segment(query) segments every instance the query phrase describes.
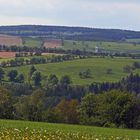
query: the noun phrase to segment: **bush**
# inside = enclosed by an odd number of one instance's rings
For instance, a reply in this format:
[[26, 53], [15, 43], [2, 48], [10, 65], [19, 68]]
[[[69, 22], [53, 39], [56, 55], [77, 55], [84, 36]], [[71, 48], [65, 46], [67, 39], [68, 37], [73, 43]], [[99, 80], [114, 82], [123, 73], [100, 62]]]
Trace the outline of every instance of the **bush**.
[[127, 65], [123, 67], [123, 72], [127, 73], [131, 73], [133, 69], [131, 66]]
[[108, 122], [107, 121], [104, 125], [104, 127], [106, 127], [117, 128], [116, 124]]
[[90, 69], [87, 69], [87, 70], [79, 72], [79, 75], [81, 79], [91, 78], [92, 76]]
[[113, 69], [109, 68], [106, 70], [106, 74], [112, 74], [112, 70]]

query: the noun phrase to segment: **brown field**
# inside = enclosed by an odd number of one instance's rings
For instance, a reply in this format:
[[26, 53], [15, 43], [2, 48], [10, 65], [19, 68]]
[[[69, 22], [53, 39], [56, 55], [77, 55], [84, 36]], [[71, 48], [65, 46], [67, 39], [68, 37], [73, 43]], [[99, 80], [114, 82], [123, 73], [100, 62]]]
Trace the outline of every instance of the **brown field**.
[[62, 41], [60, 40], [55, 39], [53, 40], [46, 40], [43, 46], [47, 48], [60, 48], [62, 45]]
[[0, 58], [14, 58], [16, 56], [16, 52], [0, 52]]
[[16, 45], [17, 46], [23, 46], [23, 43], [22, 38], [14, 36], [2, 35], [0, 35], [0, 45], [12, 46]]

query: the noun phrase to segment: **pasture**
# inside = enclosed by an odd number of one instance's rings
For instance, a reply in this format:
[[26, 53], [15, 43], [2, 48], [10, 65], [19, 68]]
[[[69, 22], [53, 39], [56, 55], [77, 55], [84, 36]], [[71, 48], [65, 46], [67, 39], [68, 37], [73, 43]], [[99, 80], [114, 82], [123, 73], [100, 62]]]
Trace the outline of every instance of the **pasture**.
[[23, 38], [23, 43], [25, 46], [32, 47], [41, 47], [42, 43], [42, 40], [39, 38], [33, 38], [29, 37], [27, 38]]
[[119, 51], [124, 52], [129, 52], [133, 53], [140, 52], [140, 44], [137, 44], [135, 45], [131, 43], [125, 42], [113, 42], [97, 41], [71, 41], [65, 40], [64, 43], [64, 47], [62, 48], [67, 49], [75, 49], [75, 50], [77, 49], [89, 51], [95, 51], [96, 44], [97, 45], [102, 49], [105, 51], [113, 52], [111, 51], [119, 52], [117, 51], [121, 52]]
[[[118, 81], [122, 78], [128, 75], [130, 73], [127, 73], [123, 72], [123, 67], [127, 65], [132, 65], [133, 62], [140, 62], [140, 59], [122, 58], [90, 58], [86, 59], [81, 59], [70, 61], [68, 61], [57, 63], [39, 64], [35, 65], [36, 69], [41, 72], [43, 79], [43, 84], [46, 84], [46, 77], [51, 74], [55, 74], [59, 78], [64, 75], [69, 75], [71, 78], [73, 82], [73, 84], [84, 85], [89, 84], [95, 82], [113, 82]], [[25, 76], [25, 78], [26, 82], [28, 78], [28, 74], [30, 67], [31, 69], [31, 65], [25, 65], [27, 66], [13, 67], [5, 68], [6, 73], [7, 72], [13, 69], [16, 69], [19, 73], [23, 73]], [[91, 73], [91, 78], [83, 79], [82, 80], [79, 76], [79, 72], [81, 71], [88, 70], [86, 69], [90, 69]], [[111, 74], [107, 74], [107, 69], [112, 69], [112, 73]], [[133, 72], [136, 73], [140, 73], [140, 70], [137, 70]]]
[[32, 140], [41, 140], [39, 139], [46, 140], [71, 140], [140, 140], [140, 131], [138, 130], [119, 129], [113, 128], [104, 128], [87, 126], [59, 124], [42, 123], [36, 122], [21, 121], [1, 120], [0, 121], [0, 139], [3, 140], [11, 139], [14, 140], [21, 140], [25, 139]]
[[140, 43], [140, 38], [135, 38], [137, 39], [127, 39], [126, 42], [136, 43]]
[[[78, 49], [80, 50], [91, 51], [95, 51], [95, 47], [98, 46], [104, 51], [111, 52], [123, 52], [132, 53], [136, 53], [140, 52], [140, 44], [134, 44], [136, 43], [134, 42], [139, 43], [139, 39], [130, 39], [125, 41], [127, 42], [118, 42], [100, 41], [80, 41], [68, 40], [64, 40], [64, 46], [62, 47], [62, 41], [60, 40], [53, 39], [51, 40], [47, 39], [43, 39], [36, 37], [37, 38], [25, 37], [27, 38], [23, 38], [23, 45], [30, 47], [41, 47], [43, 46], [47, 48], [64, 48], [62, 49], [69, 50], [67, 49], [74, 50]], [[13, 45], [12, 42], [11, 45]]]

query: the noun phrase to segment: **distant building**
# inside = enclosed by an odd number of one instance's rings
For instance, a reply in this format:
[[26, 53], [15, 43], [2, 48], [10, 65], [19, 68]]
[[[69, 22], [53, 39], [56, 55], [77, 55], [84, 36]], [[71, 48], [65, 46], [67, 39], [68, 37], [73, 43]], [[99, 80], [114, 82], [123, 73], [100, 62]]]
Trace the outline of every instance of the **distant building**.
[[95, 53], [101, 53], [102, 52], [101, 48], [97, 45], [95, 47]]

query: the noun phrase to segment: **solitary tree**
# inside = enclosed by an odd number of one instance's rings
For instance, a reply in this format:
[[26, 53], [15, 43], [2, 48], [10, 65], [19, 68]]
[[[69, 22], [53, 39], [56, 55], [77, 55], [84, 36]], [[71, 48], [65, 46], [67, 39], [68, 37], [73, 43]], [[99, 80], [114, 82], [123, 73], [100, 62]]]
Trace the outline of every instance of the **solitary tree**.
[[80, 78], [84, 79], [89, 78], [93, 77], [92, 76], [91, 70], [89, 69], [88, 69], [84, 71], [80, 71], [79, 74]]
[[106, 74], [112, 74], [112, 70], [113, 69], [109, 68], [106, 70]]
[[36, 69], [34, 65], [32, 65], [29, 71], [29, 77], [32, 77], [33, 73], [37, 70]]
[[29, 78], [28, 76], [29, 84], [31, 79], [31, 78], [33, 74], [36, 70], [35, 66], [33, 65], [32, 65], [29, 71]]
[[51, 85], [52, 85], [52, 86], [57, 84], [59, 80], [58, 79], [56, 75], [52, 74], [48, 77], [48, 83], [46, 84]]
[[60, 80], [60, 84], [64, 85], [68, 85], [72, 83], [71, 78], [67, 75], [63, 76]]
[[41, 78], [41, 73], [37, 71], [35, 71], [32, 76], [32, 80], [34, 81], [34, 85], [36, 86], [40, 86], [41, 84], [42, 76]]
[[123, 67], [123, 71], [126, 73], [131, 73], [132, 71], [132, 67], [128, 65], [127, 65]]
[[12, 70], [8, 72], [7, 76], [9, 77], [9, 81], [13, 81], [14, 82], [15, 81], [18, 74], [17, 70]]
[[138, 62], [134, 62], [133, 65], [134, 69], [139, 69], [140, 67], [140, 63]]

